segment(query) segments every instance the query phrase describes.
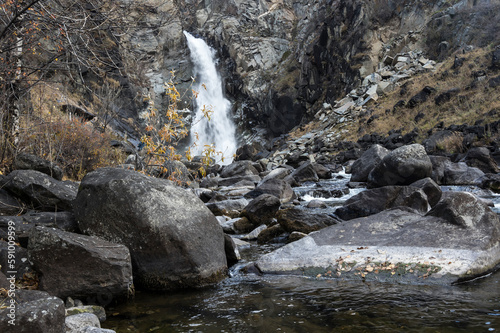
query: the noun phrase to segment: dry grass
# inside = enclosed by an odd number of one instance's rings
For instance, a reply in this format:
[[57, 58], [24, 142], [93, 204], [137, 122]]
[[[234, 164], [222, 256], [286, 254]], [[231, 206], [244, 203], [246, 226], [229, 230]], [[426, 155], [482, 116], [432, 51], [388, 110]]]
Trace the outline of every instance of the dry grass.
[[[365, 134], [375, 134], [386, 135], [391, 130], [399, 129], [404, 134], [418, 128], [421, 133], [425, 133], [442, 122], [444, 126], [467, 124], [472, 125], [481, 119], [486, 123], [498, 120], [498, 116], [488, 113], [495, 109], [500, 109], [500, 89], [488, 87], [488, 79], [495, 76], [500, 74], [489, 69], [491, 48], [477, 50], [464, 54], [458, 54], [459, 57], [464, 58], [464, 65], [457, 69], [452, 69], [455, 58], [451, 57], [439, 65], [434, 72], [417, 75], [405, 82], [394, 91], [368, 107], [376, 119], [367, 124], [368, 117], [362, 117], [357, 119], [343, 139], [347, 140], [356, 141]], [[435, 91], [426, 102], [413, 108], [404, 107], [394, 108], [395, 104], [401, 100], [407, 102], [426, 86], [434, 87]], [[438, 106], [434, 101], [435, 97], [442, 93], [455, 88], [461, 90], [453, 96], [450, 100]], [[475, 81], [474, 74], [483, 70], [487, 75], [487, 79], [482, 81]], [[417, 115], [422, 117], [416, 120]], [[401, 89], [404, 85], [405, 89]]]

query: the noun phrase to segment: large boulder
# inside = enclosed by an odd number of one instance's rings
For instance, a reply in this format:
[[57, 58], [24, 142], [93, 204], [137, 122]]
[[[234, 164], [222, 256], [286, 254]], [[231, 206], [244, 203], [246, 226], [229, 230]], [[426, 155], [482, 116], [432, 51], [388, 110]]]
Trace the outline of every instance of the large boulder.
[[418, 180], [431, 176], [432, 170], [432, 164], [422, 145], [418, 144], [403, 146], [390, 152], [382, 160], [370, 173], [368, 177], [368, 185], [371, 187], [379, 187], [389, 185], [408, 185]]
[[471, 167], [475, 167], [479, 169], [485, 173], [497, 173], [500, 171], [498, 165], [495, 160], [491, 157], [490, 152], [487, 147], [474, 147], [469, 150], [463, 160], [467, 165]]
[[123, 245], [112, 243], [99, 238], [71, 233], [52, 228], [37, 227], [32, 230], [28, 246], [29, 260], [33, 263], [33, 267], [40, 275], [40, 289], [62, 298], [70, 297], [85, 298], [100, 300], [109, 300], [115, 297], [122, 297], [127, 296], [133, 285], [131, 260], [129, 250]]
[[166, 290], [186, 287], [195, 287], [219, 281], [226, 276], [227, 266], [224, 248], [224, 235], [222, 229], [214, 215], [193, 193], [172, 185], [169, 181], [154, 178], [129, 170], [110, 168], [104, 168], [87, 174], [83, 179], [76, 199], [74, 212], [82, 232], [98, 236], [113, 242], [126, 245], [130, 249], [134, 273], [134, 283], [141, 288]]
[[289, 177], [293, 179], [296, 182], [300, 184], [308, 181], [317, 182], [319, 181], [319, 178], [317, 174], [313, 164], [309, 161], [308, 161], [306, 162], [305, 162], [292, 172], [292, 173]]
[[[0, 331], [12, 333], [32, 333], [36, 332], [51, 333], [62, 333], [66, 332], [65, 325], [65, 307], [62, 299], [52, 296], [45, 292], [39, 291], [18, 289], [14, 292], [15, 297], [11, 298], [0, 296], [0, 304], [7, 306], [0, 308]], [[13, 305], [10, 300], [15, 302]]]
[[390, 151], [378, 144], [375, 144], [362, 154], [360, 158], [355, 161], [351, 167], [351, 171], [352, 175], [351, 177], [351, 181], [356, 182], [367, 182], [369, 174], [374, 168]]
[[256, 198], [251, 201], [244, 209], [241, 214], [243, 216], [248, 218], [248, 219], [255, 227], [263, 224], [270, 225], [275, 217], [280, 207], [281, 203], [279, 199], [276, 196], [268, 194], [262, 194]]
[[375, 214], [388, 209], [402, 206], [411, 208], [422, 214], [427, 213], [429, 204], [427, 196], [422, 189], [408, 186], [386, 186], [378, 188], [365, 190], [347, 200], [344, 205], [336, 210], [336, 215], [343, 220], [350, 220]]
[[78, 188], [78, 184], [67, 181], [59, 181], [41, 172], [32, 170], [14, 170], [2, 180], [4, 188], [24, 200], [37, 210], [52, 211], [71, 210], [73, 201], [76, 196]]
[[44, 173], [57, 180], [62, 180], [63, 176], [63, 170], [59, 166], [54, 163], [41, 158], [35, 155], [27, 153], [21, 153], [15, 157], [13, 168], [20, 170], [35, 170]]
[[479, 169], [474, 167], [469, 167], [465, 162], [454, 163], [450, 162], [445, 165], [444, 170], [444, 177], [441, 184], [444, 185], [480, 185], [482, 181], [482, 177], [486, 174]]
[[280, 210], [277, 215], [278, 223], [282, 226], [285, 231], [290, 232], [298, 231], [299, 232], [308, 233], [319, 230], [339, 222], [339, 220], [327, 213], [320, 210], [316, 211], [308, 209], [304, 209], [299, 207], [294, 207]]
[[275, 178], [271, 178], [261, 183], [253, 190], [244, 195], [247, 198], [256, 198], [263, 194], [268, 194], [272, 195], [276, 197], [283, 203], [288, 202], [292, 200], [296, 197], [294, 192], [292, 188], [289, 183], [283, 180]]
[[398, 208], [381, 212], [377, 214], [330, 226], [263, 256], [255, 263], [262, 273], [295, 274], [339, 278], [422, 284], [450, 284], [472, 279], [490, 272], [500, 263], [500, 222], [498, 216], [477, 198], [468, 194], [455, 194], [450, 198], [445, 200], [441, 207], [435, 209], [426, 216], [414, 213], [404, 208]]

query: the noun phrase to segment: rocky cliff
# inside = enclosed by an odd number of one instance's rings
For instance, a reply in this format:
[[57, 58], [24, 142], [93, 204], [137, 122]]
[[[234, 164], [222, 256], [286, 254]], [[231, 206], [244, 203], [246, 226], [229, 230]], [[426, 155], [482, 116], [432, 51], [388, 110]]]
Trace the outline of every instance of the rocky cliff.
[[131, 18], [143, 22], [140, 29], [135, 29], [131, 35], [123, 39], [122, 49], [139, 57], [142, 61], [129, 64], [130, 78], [138, 77], [140, 71], [147, 82], [143, 89], [156, 94], [157, 100], [161, 99], [162, 85], [171, 70], [175, 70], [178, 79], [186, 88], [191, 79], [191, 63], [182, 31], [186, 30], [203, 38], [217, 51], [228, 97], [234, 102], [235, 119], [241, 130], [251, 134], [260, 133], [267, 137], [277, 136], [289, 131], [304, 119], [310, 119], [324, 102], [331, 103], [358, 85], [363, 77], [375, 71], [378, 64], [387, 56], [394, 56], [400, 52], [418, 49], [435, 58], [444, 57], [461, 47], [472, 44], [485, 45], [500, 40], [497, 26], [500, 0], [427, 1], [363, 0], [267, 0], [177, 0], [171, 1], [142, 0], [142, 14]]

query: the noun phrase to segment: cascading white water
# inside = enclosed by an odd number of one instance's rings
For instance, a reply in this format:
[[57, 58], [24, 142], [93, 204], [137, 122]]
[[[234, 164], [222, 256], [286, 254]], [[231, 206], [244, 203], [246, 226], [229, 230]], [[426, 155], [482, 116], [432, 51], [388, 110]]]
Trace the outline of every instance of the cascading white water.
[[[193, 71], [196, 78], [196, 82], [194, 88], [198, 93], [196, 100], [196, 111], [192, 128], [191, 129], [191, 138], [198, 137], [197, 146], [192, 152], [196, 155], [201, 154], [205, 145], [209, 145], [214, 144], [217, 151], [222, 151], [225, 161], [222, 163], [230, 163], [236, 151], [236, 131], [235, 126], [230, 117], [231, 104], [224, 96], [222, 88], [222, 81], [216, 69], [215, 62], [214, 50], [207, 45], [202, 39], [196, 38], [184, 30], [194, 67]], [[213, 111], [210, 116], [210, 120], [205, 117], [203, 113], [203, 107]]]

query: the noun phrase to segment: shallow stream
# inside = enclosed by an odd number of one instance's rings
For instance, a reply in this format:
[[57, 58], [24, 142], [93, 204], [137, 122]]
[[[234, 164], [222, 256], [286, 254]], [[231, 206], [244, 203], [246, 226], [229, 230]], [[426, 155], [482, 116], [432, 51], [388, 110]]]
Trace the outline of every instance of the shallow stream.
[[[198, 290], [163, 293], [138, 292], [135, 298], [127, 303], [108, 308], [108, 319], [102, 327], [114, 329], [119, 333], [126, 332], [442, 332], [500, 332], [500, 270], [483, 278], [465, 284], [450, 286], [420, 286], [383, 284], [375, 282], [344, 281], [306, 278], [295, 276], [259, 276], [252, 274], [241, 274], [240, 268], [280, 245], [263, 245], [252, 244], [241, 252], [243, 259], [239, 264], [232, 268], [231, 277], [214, 286]], [[447, 187], [442, 190], [467, 190], [493, 201], [496, 211], [500, 210], [500, 197], [469, 187]], [[349, 179], [343, 178], [334, 181], [323, 182], [322, 188], [335, 189], [342, 188]], [[310, 186], [297, 189], [303, 199], [312, 199]], [[328, 199], [333, 207], [360, 190], [358, 189], [339, 199]]]

